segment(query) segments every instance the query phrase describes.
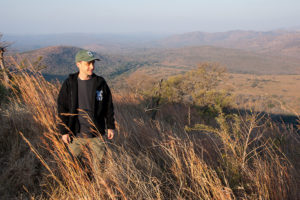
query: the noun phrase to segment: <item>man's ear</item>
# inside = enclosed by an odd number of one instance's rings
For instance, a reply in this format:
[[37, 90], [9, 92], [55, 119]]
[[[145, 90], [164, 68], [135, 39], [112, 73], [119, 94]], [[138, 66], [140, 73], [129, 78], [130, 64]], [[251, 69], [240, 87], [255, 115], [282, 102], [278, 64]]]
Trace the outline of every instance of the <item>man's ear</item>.
[[79, 68], [81, 64], [81, 62], [76, 62], [76, 66]]

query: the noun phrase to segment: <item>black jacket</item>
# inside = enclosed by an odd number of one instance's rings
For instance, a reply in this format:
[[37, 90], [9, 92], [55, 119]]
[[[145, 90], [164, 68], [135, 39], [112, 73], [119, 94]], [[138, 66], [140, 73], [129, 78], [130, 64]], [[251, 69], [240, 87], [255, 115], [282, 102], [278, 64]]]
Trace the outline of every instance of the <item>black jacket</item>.
[[[92, 98], [93, 112], [90, 116], [97, 128], [101, 134], [105, 134], [105, 128], [111, 129], [115, 129], [114, 115], [114, 111], [111, 92], [105, 80], [101, 77], [94, 74], [93, 73], [92, 78], [97, 78], [93, 85], [92, 89], [94, 97]], [[67, 127], [72, 131], [75, 136], [79, 132], [80, 128], [78, 117], [78, 99], [78, 71], [77, 73], [71, 74], [69, 76], [64, 82], [59, 93], [57, 102], [58, 108], [58, 116]], [[59, 123], [59, 127], [61, 134], [66, 134], [70, 132], [64, 125], [60, 124]], [[72, 114], [67, 116], [62, 114]]]

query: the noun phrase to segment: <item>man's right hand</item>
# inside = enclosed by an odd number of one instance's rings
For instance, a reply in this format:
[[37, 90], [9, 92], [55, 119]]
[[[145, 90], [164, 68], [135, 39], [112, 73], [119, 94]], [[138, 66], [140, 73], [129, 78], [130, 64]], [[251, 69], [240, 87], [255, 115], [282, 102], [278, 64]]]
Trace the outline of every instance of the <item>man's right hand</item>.
[[69, 134], [64, 134], [63, 136], [62, 134], [62, 139], [64, 143], [69, 144], [71, 142], [71, 138], [70, 138]]

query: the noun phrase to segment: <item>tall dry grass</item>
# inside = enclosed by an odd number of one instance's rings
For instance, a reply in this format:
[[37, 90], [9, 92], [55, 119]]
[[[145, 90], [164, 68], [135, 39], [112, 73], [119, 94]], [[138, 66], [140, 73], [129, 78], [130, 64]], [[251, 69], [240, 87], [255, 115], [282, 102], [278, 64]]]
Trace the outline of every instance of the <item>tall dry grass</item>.
[[114, 94], [114, 101], [118, 133], [112, 141], [104, 140], [107, 150], [104, 163], [94, 164], [95, 156], [85, 149], [85, 160], [80, 161], [72, 158], [61, 139], [57, 129], [58, 121], [56, 107], [56, 99], [60, 85], [47, 82], [39, 73], [24, 71], [14, 75], [10, 85], [13, 92], [10, 98], [10, 102], [1, 108], [1, 161], [2, 165], [0, 193], [4, 198], [61, 199], [221, 199], [298, 199], [296, 178], [300, 176], [296, 168], [299, 161], [299, 135], [293, 130], [288, 127], [280, 127], [256, 115], [242, 116], [237, 115], [228, 116], [221, 112], [217, 120], [217, 126], [198, 125], [201, 121], [195, 111], [192, 120], [198, 126], [188, 129], [184, 129], [187, 122], [187, 107], [180, 105], [168, 105], [161, 109], [155, 122], [144, 112], [143, 99], [129, 94]]

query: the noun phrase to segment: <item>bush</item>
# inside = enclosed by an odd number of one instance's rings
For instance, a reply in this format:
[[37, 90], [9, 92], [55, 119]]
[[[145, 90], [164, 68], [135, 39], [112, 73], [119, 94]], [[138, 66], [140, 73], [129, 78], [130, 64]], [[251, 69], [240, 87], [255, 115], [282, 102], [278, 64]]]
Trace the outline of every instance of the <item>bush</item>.
[[[220, 108], [230, 107], [232, 104], [232, 99], [230, 94], [225, 91], [219, 90], [218, 91], [217, 87], [224, 77], [225, 71], [226, 70], [216, 63], [203, 63], [199, 64], [197, 69], [189, 71], [183, 74], [171, 77], [164, 81], [160, 82], [158, 86], [154, 87], [151, 91], [144, 92], [146, 99], [150, 100], [147, 106], [147, 110], [151, 110], [155, 114], [159, 105], [166, 103], [182, 103], [186, 105], [199, 108], [199, 112], [203, 115], [206, 113], [210, 116], [215, 116], [216, 113], [215, 106], [222, 107]], [[188, 115], [190, 116], [190, 112]]]

